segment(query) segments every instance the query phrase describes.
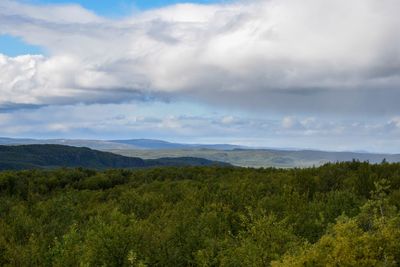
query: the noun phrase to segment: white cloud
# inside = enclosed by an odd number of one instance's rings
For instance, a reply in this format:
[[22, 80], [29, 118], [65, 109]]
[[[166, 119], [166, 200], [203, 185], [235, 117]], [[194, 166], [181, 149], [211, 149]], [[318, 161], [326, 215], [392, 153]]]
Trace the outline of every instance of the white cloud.
[[298, 118], [294, 116], [284, 116], [281, 123], [283, 129], [294, 130], [302, 130], [300, 131], [307, 130], [312, 131], [317, 130], [321, 130], [322, 127], [321, 122], [317, 121], [317, 119], [313, 117]]
[[391, 119], [387, 124], [388, 127], [392, 129], [399, 130], [400, 130], [400, 117], [395, 117]]
[[221, 5], [208, 5], [182, 4], [135, 14], [128, 18], [111, 20], [100, 17], [76, 5], [52, 5], [36, 6], [8, 0], [0, 2], [0, 32], [22, 37], [27, 42], [45, 47], [48, 52], [48, 56], [0, 57], [0, 103], [46, 104], [92, 102], [116, 102], [143, 95], [181, 95], [220, 105], [228, 105], [250, 109], [260, 109], [280, 111], [351, 113], [395, 113], [400, 111], [397, 100], [400, 96], [400, 18], [397, 14], [400, 4], [395, 0], [335, 0], [308, 0], [299, 2], [295, 0], [244, 1]]
[[286, 129], [290, 129], [295, 128], [301, 125], [296, 118], [289, 116], [282, 118], [282, 127]]
[[85, 23], [98, 22], [102, 20], [90, 11], [84, 9], [78, 5], [71, 4], [65, 5], [61, 5], [51, 4], [39, 6], [24, 4], [14, 0], [3, 0], [0, 4], [1, 10], [2, 15], [6, 15], [10, 17], [16, 16], [17, 17], [23, 17], [43, 21], [66, 23]]
[[225, 116], [221, 119], [221, 123], [227, 125], [229, 125], [235, 122], [235, 117], [231, 116]]

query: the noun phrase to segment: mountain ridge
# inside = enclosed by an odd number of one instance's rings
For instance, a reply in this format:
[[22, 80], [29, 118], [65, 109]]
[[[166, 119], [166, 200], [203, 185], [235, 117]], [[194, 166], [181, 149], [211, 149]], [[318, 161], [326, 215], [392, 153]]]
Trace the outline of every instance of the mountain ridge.
[[247, 148], [249, 147], [229, 144], [190, 144], [169, 142], [167, 141], [155, 139], [132, 139], [110, 140], [79, 139], [42, 139], [20, 138], [16, 138], [0, 137], [0, 145], [15, 145], [38, 144], [54, 144], [75, 146], [84, 147], [89, 147], [93, 149], [146, 149], [186, 149], [199, 148], [225, 150], [232, 150], [238, 148]]
[[110, 152], [99, 151], [84, 147], [73, 147], [73, 146], [37, 144], [38, 145], [22, 145], [6, 146], [0, 145], [0, 170], [13, 170], [43, 168], [70, 167], [80, 167], [98, 169], [121, 168], [142, 168], [151, 167], [174, 166], [214, 166], [212, 165], [226, 166], [230, 164], [193, 157], [183, 157], [171, 158], [167, 157], [156, 159], [144, 159], [137, 157], [131, 157], [114, 154]]
[[360, 151], [326, 151], [314, 149], [264, 148], [249, 147], [226, 144], [184, 144], [152, 139], [99, 140], [71, 139], [46, 139], [42, 140], [32, 139], [24, 139], [0, 138], [0, 144], [12, 145], [35, 144], [57, 144], [78, 147], [88, 147], [92, 149], [104, 151], [130, 157], [139, 157], [145, 159], [172, 158], [187, 157], [201, 158], [213, 161], [223, 162], [238, 166], [249, 167], [279, 167], [286, 168], [319, 166], [328, 162], [338, 162], [356, 160], [377, 163], [381, 162], [385, 159], [389, 162], [400, 162], [400, 154], [380, 153], [375, 153]]

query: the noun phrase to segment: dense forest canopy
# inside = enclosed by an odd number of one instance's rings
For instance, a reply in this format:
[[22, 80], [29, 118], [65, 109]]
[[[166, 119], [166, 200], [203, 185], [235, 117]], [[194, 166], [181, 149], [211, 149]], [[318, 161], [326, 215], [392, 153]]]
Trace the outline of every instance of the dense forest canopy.
[[190, 167], [178, 168], [170, 167], [135, 170], [117, 170], [97, 171], [85, 169], [68, 169], [17, 171], [0, 172], [0, 266], [278, 266], [397, 266], [400, 262], [400, 217], [398, 211], [400, 204], [400, 164], [372, 164], [354, 161], [346, 163], [327, 164], [319, 168], [297, 169], [259, 169], [228, 167]]

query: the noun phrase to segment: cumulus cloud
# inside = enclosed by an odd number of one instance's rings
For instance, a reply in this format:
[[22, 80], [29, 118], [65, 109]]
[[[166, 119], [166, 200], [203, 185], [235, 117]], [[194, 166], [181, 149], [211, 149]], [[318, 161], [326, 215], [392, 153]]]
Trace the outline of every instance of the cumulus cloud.
[[339, 0], [335, 1], [323, 0], [259, 0], [210, 5], [182, 4], [139, 13], [120, 19], [108, 19], [100, 17], [77, 5], [31, 5], [16, 1], [2, 0], [0, 4], [0, 34], [11, 34], [23, 38], [26, 42], [44, 47], [48, 54], [39, 56], [29, 55], [13, 58], [0, 56], [0, 105], [8, 103], [44, 105], [101, 102], [118, 102], [133, 98], [146, 99], [157, 97], [171, 98], [182, 97], [219, 105], [284, 112], [363, 114], [394, 114], [400, 111], [397, 101], [400, 97], [400, 18], [397, 13], [400, 7], [398, 0]]

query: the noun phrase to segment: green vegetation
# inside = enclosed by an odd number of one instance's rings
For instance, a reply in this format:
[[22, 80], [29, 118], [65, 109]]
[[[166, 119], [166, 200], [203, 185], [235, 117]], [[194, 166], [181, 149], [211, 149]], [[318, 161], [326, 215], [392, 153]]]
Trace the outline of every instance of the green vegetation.
[[118, 168], [138, 168], [166, 166], [200, 166], [227, 165], [227, 163], [217, 162], [199, 158], [190, 157], [170, 158], [150, 159], [146, 160], [136, 157], [128, 157], [114, 154], [107, 152], [103, 152], [82, 147], [77, 147], [58, 145], [22, 145], [18, 146], [0, 146], [0, 170], [18, 170], [44, 168], [67, 167], [79, 167], [99, 169]]
[[8, 171], [0, 173], [0, 266], [278, 266], [397, 266], [400, 262], [400, 218], [398, 210], [400, 203], [400, 164], [383, 163], [376, 165], [354, 161], [346, 163], [328, 164], [318, 168], [300, 169], [253, 169], [229, 167], [169, 167], [149, 169], [96, 171], [84, 169], [71, 169]]
[[126, 156], [134, 156], [146, 159], [169, 157], [186, 157], [184, 156], [203, 158], [215, 161], [226, 162], [236, 166], [249, 167], [276, 167], [283, 168], [306, 167], [320, 166], [326, 163], [331, 162], [331, 163], [349, 161], [356, 159], [362, 161], [367, 161], [371, 163], [380, 163], [384, 158], [389, 162], [400, 162], [400, 154], [375, 154], [347, 152], [330, 152], [306, 150], [293, 151], [287, 150], [259, 149], [236, 149], [228, 150], [187, 148], [183, 149], [156, 149], [146, 150], [123, 148], [118, 149], [109, 149], [110, 152]]

